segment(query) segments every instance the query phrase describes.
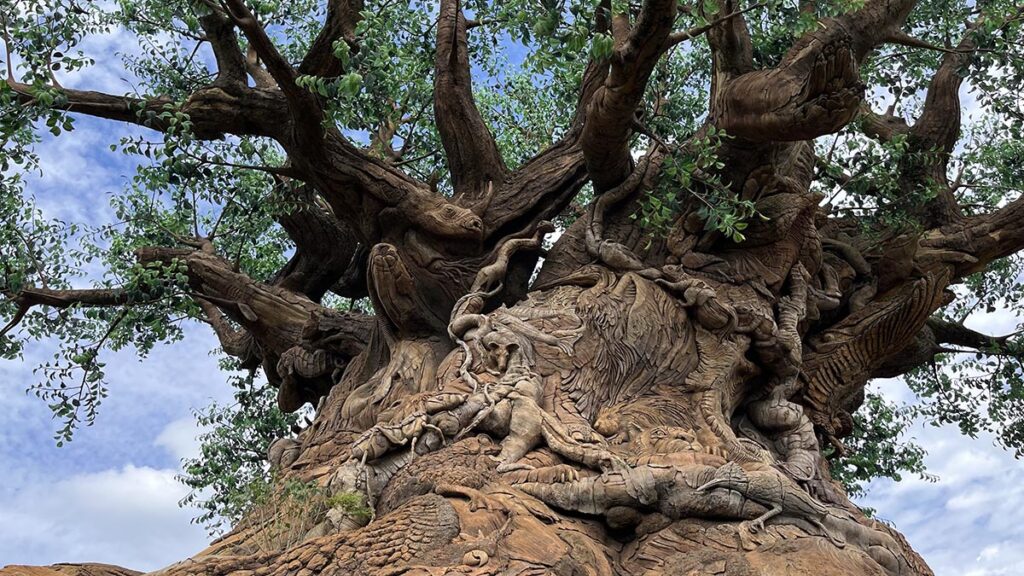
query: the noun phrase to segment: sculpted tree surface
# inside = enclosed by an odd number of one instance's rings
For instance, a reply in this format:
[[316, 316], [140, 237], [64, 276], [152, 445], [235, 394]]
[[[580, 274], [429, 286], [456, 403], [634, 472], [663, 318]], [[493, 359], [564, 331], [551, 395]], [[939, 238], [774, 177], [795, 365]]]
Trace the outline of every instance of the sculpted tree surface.
[[[1024, 246], [1019, 85], [1024, 78], [1023, 7], [1007, 2], [857, 1], [818, 3], [646, 0], [468, 2], [165, 0], [103, 5], [52, 0], [3, 4], [2, 17], [8, 76], [3, 92], [3, 308], [0, 353], [17, 358], [25, 338], [50, 336], [64, 344], [34, 389], [65, 424], [57, 436], [65, 442], [106, 395], [101, 350], [176, 339], [183, 317], [208, 322], [236, 365], [263, 373], [284, 412], [315, 406], [310, 424], [268, 450], [274, 480], [212, 547], [160, 574], [751, 574], [918, 575], [932, 572], [895, 530], [862, 514], [830, 473], [829, 458], [841, 460], [869, 379], [911, 373], [938, 418], [997, 430], [1006, 446], [1020, 447], [1018, 346], [1013, 337], [986, 337], [962, 326], [969, 311], [1018, 293], [1015, 253]], [[82, 115], [137, 125], [114, 147], [141, 158], [137, 175], [113, 200], [116, 221], [88, 228], [47, 220], [34, 208], [16, 174], [36, 167], [34, 129], [67, 132]], [[124, 58], [140, 89], [126, 97], [69, 87], [88, 83], [88, 58], [76, 49], [88, 36], [117, 29], [137, 35], [145, 51]], [[973, 414], [970, 395], [947, 377], [932, 382], [919, 369], [964, 351], [999, 360], [990, 378], [971, 388], [988, 399], [989, 413]], [[969, 91], [987, 115], [961, 127], [961, 96]], [[74, 274], [88, 262], [109, 270], [86, 289]]]

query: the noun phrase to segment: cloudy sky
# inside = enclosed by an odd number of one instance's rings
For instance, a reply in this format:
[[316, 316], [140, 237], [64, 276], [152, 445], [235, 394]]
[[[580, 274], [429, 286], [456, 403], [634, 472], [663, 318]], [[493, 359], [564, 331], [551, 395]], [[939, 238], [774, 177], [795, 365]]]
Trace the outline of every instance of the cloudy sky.
[[[81, 430], [71, 444], [57, 449], [52, 436], [57, 426], [44, 403], [23, 391], [36, 381], [31, 370], [55, 351], [45, 342], [29, 347], [24, 363], [0, 362], [0, 564], [45, 564], [74, 561], [109, 562], [140, 570], [156, 569], [204, 548], [208, 539], [202, 528], [189, 522], [196, 512], [177, 506], [187, 490], [175, 480], [181, 458], [196, 455], [196, 427], [190, 411], [231, 395], [210, 353], [217, 343], [206, 327], [189, 325], [185, 342], [156, 348], [144, 363], [128, 352], [106, 356], [111, 393], [95, 426]], [[940, 477], [935, 484], [911, 477], [900, 483], [876, 482], [863, 503], [877, 509], [880, 516], [900, 529], [940, 576], [1016, 576], [1024, 572], [1024, 466], [987, 437], [967, 440], [954, 429], [917, 425], [911, 433], [927, 451], [928, 470]], [[48, 137], [39, 148], [45, 175], [30, 181], [29, 187], [47, 216], [88, 223], [110, 222], [107, 196], [121, 189], [134, 166], [107, 146], [132, 129], [89, 119], [80, 119], [74, 132], [55, 140]], [[88, 41], [87, 53], [106, 56], [83, 80], [69, 79], [64, 84], [122, 94], [131, 88], [113, 53], [137, 50], [122, 36], [114, 34]], [[970, 327], [998, 334], [1015, 331], [1017, 319], [994, 313], [970, 319]], [[912, 400], [911, 392], [897, 380], [879, 384], [886, 395], [904, 401]]]

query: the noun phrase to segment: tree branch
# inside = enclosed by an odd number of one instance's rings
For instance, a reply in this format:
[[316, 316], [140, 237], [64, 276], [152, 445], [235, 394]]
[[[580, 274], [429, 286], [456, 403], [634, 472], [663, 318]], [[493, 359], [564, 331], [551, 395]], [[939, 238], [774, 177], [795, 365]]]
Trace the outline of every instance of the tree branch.
[[319, 101], [311, 92], [297, 85], [295, 81], [298, 75], [291, 65], [279, 52], [260, 23], [242, 0], [222, 0], [222, 4], [235, 24], [241, 29], [275, 81], [287, 100], [293, 121], [302, 124], [310, 130], [319, 130], [323, 115], [323, 111]]
[[865, 87], [858, 76], [858, 65], [871, 49], [893, 37], [899, 30], [916, 0], [874, 0], [854, 13], [822, 21], [821, 25], [799, 39], [783, 58], [779, 66], [772, 69], [746, 72], [749, 37], [744, 43], [742, 33], [735, 34], [734, 46], [716, 56], [716, 73], [711, 116], [716, 126], [735, 136], [755, 141], [786, 141], [810, 139], [839, 130], [857, 114]]
[[288, 197], [296, 205], [276, 219], [296, 245], [295, 254], [270, 283], [304, 295], [318, 303], [323, 296], [347, 271], [358, 246], [357, 238], [351, 229], [341, 223], [330, 209], [315, 202], [315, 193], [310, 186], [301, 186], [292, 190]]
[[716, 18], [704, 25], [691, 28], [687, 30], [674, 32], [669, 35], [666, 44], [666, 49], [686, 41], [694, 39], [707, 33], [712, 29], [735, 18], [737, 18], [748, 12], [767, 6], [765, 3], [758, 3], [743, 9], [735, 10], [724, 15]]
[[[181, 107], [181, 111], [189, 115], [194, 136], [201, 140], [219, 139], [226, 134], [280, 137], [286, 125], [281, 120], [286, 111], [286, 104], [279, 91], [272, 90], [215, 86], [199, 89], [189, 97]], [[54, 104], [55, 108], [100, 118], [125, 122], [164, 132], [170, 125], [158, 116], [174, 104], [166, 95], [147, 98], [111, 95], [99, 92], [60, 88], [62, 100]], [[31, 86], [8, 79], [7, 84], [18, 96], [20, 103], [27, 105], [35, 103]]]
[[259, 352], [252, 337], [247, 331], [234, 329], [218, 307], [210, 301], [200, 297], [195, 300], [204, 313], [205, 320], [213, 329], [225, 353], [242, 361], [243, 367], [254, 367], [259, 365]]
[[937, 343], [968, 347], [981, 351], [998, 349], [1007, 342], [1012, 335], [998, 336], [991, 336], [970, 329], [960, 323], [953, 322], [934, 316], [929, 318], [926, 324], [934, 333]]
[[[616, 40], [617, 48], [609, 61], [610, 69], [607, 76], [588, 102], [580, 143], [595, 189], [598, 193], [613, 187], [627, 177], [634, 165], [629, 152], [629, 142], [637, 108], [642, 98], [649, 78], [658, 60], [663, 53], [676, 16], [677, 4], [674, 0], [646, 0], [643, 5], [638, 20], [623, 40]], [[616, 30], [616, 24], [613, 20], [611, 29]]]
[[340, 40], [345, 41], [354, 53], [358, 47], [356, 40], [355, 29], [361, 18], [360, 12], [363, 8], [363, 0], [329, 0], [327, 8], [327, 14], [324, 26], [314, 40], [308, 52], [300, 64], [298, 68], [300, 74], [326, 77], [339, 76], [343, 71], [343, 66], [340, 60], [334, 56], [334, 43]]
[[16, 292], [4, 292], [18, 308], [11, 320], [0, 329], [0, 339], [17, 326], [24, 318], [31, 308], [38, 306], [48, 306], [60, 309], [65, 309], [76, 305], [84, 307], [109, 307], [129, 304], [133, 302], [131, 297], [126, 291], [116, 288], [90, 289], [69, 289], [63, 290], [40, 288], [24, 288]]
[[970, 274], [984, 270], [988, 264], [997, 259], [1011, 255], [1024, 248], [1024, 226], [1020, 226], [1024, 218], [1024, 195], [1019, 197], [1002, 208], [990, 213], [966, 217], [925, 232], [920, 241], [919, 259], [933, 254], [946, 260], [953, 267], [955, 278], [962, 278]]
[[213, 85], [245, 86], [246, 63], [238, 45], [238, 40], [234, 30], [234, 24], [227, 18], [217, 12], [213, 12], [200, 18], [199, 21], [212, 48], [216, 60], [218, 72]]
[[483, 196], [487, 182], [501, 182], [506, 174], [506, 167], [492, 135], [488, 129], [474, 101], [467, 45], [467, 23], [457, 0], [442, 0], [437, 25], [434, 85], [434, 107], [437, 126], [447, 156], [456, 197], [475, 200]]

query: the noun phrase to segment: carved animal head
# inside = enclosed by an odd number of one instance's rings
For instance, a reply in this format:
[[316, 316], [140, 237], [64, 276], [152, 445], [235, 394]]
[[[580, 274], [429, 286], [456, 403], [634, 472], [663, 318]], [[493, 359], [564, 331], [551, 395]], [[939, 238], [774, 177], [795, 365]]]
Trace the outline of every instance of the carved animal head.
[[617, 411], [602, 408], [598, 415], [598, 417], [594, 424], [594, 429], [599, 433], [608, 438], [612, 438], [622, 431], [621, 416]]
[[702, 450], [702, 446], [697, 440], [692, 430], [674, 426], [656, 426], [644, 432], [647, 447], [653, 452], [668, 454], [687, 451], [697, 451]]
[[480, 340], [485, 353], [485, 368], [490, 372], [496, 374], [504, 374], [512, 362], [519, 356], [521, 347], [519, 338], [516, 334], [506, 328], [499, 326], [484, 335]]
[[444, 201], [438, 200], [436, 204], [430, 207], [418, 216], [418, 220], [422, 225], [423, 229], [427, 232], [450, 238], [458, 238], [479, 240], [483, 234], [483, 224], [481, 218], [469, 209]]

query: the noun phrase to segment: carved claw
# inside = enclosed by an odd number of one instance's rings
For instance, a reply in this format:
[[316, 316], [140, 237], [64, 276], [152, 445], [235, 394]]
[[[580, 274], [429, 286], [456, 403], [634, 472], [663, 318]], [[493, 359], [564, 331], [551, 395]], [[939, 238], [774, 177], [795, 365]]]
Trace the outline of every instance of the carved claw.
[[764, 530], [764, 520], [758, 517], [757, 519], [741, 523], [741, 527], [745, 526], [750, 532], [755, 534]]
[[560, 464], [536, 471], [539, 476], [545, 475], [550, 482], [562, 482], [560, 483], [573, 482], [579, 480], [579, 470], [571, 466], [564, 464]]
[[509, 480], [512, 484], [531, 483], [553, 484], [573, 482], [580, 479], [580, 474], [578, 469], [568, 464], [559, 464], [538, 468], [521, 468], [525, 473], [514, 474]]
[[496, 469], [497, 472], [502, 473], [520, 470], [534, 470], [535, 466], [520, 462], [507, 462], [496, 456], [488, 456], [493, 460], [500, 463]]
[[604, 473], [614, 472], [627, 473], [631, 468], [627, 462], [621, 458], [615, 455], [609, 453], [607, 456], [601, 458], [598, 464], [600, 470]]

